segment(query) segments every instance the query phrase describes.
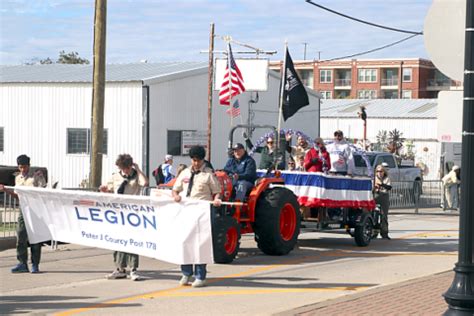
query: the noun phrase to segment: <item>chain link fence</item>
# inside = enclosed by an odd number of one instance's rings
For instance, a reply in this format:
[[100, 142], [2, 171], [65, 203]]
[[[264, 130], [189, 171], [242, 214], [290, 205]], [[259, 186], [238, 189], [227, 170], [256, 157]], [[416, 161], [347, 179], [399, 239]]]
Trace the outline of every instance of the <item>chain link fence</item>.
[[11, 196], [2, 192], [0, 195], [0, 238], [10, 238], [16, 236], [16, 226], [18, 217], [20, 212], [19, 207], [18, 201]]
[[415, 213], [417, 213], [419, 209], [426, 208], [434, 208], [438, 207], [441, 208], [444, 204], [444, 188], [440, 180], [424, 180], [426, 181], [404, 182], [392, 182], [392, 189], [390, 193], [390, 209], [415, 209]]

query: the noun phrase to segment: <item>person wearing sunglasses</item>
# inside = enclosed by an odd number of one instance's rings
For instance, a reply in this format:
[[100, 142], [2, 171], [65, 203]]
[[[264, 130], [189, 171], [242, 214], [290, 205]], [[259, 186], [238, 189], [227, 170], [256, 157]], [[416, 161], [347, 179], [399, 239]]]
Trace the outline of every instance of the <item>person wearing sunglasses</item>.
[[[274, 164], [276, 163], [275, 169], [281, 170], [285, 170], [285, 154], [284, 150], [287, 148], [286, 141], [285, 137], [280, 137], [280, 145], [278, 149], [276, 145], [276, 140], [273, 136], [269, 136], [266, 140], [266, 145], [264, 146], [257, 147], [254, 151], [261, 154], [261, 157], [259, 165], [259, 169], [268, 169], [273, 168]], [[245, 141], [248, 148], [254, 148], [253, 144], [249, 138], [245, 138]]]
[[390, 179], [386, 170], [383, 165], [378, 165], [376, 168], [373, 189], [375, 202], [380, 205], [381, 213], [381, 229], [380, 233], [383, 239], [391, 240], [388, 234], [389, 232], [388, 223], [389, 201], [389, 192], [392, 188]]

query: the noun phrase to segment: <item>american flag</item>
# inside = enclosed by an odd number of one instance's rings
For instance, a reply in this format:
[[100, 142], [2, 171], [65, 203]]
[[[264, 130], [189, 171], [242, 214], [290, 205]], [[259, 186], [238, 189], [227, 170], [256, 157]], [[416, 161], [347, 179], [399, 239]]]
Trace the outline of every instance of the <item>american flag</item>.
[[239, 101], [237, 100], [236, 99], [232, 107], [232, 108], [227, 109], [226, 112], [228, 114], [232, 117], [234, 118], [240, 115], [241, 114], [240, 111]]
[[[223, 81], [220, 88], [219, 97], [220, 104], [229, 106], [231, 98], [245, 91], [244, 83], [242, 75], [233, 57], [230, 44], [228, 44], [228, 58]], [[230, 71], [228, 70], [230, 66]]]

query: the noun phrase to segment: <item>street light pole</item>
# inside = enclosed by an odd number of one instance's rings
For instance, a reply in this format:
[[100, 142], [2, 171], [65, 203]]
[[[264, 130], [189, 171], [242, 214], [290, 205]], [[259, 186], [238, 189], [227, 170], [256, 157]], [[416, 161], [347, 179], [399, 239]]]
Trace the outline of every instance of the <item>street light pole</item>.
[[474, 61], [474, 51], [472, 46], [474, 45], [474, 0], [466, 0], [466, 17], [465, 50], [463, 116], [462, 149], [461, 188], [461, 197], [458, 262], [455, 265], [454, 271], [455, 275], [451, 286], [444, 295], [446, 302], [450, 305], [444, 315], [474, 315], [474, 221], [474, 173]]
[[304, 45], [304, 56], [303, 60], [306, 60], [306, 54], [307, 44], [309, 43], [306, 42], [301, 43]]

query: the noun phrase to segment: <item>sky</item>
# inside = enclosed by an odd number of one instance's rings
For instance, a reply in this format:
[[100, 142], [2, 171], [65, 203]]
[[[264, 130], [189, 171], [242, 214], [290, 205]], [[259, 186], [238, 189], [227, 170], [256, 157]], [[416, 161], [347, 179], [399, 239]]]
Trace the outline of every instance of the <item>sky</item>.
[[[191, 61], [208, 61], [208, 55], [200, 52], [208, 50], [210, 25], [214, 22], [216, 35], [215, 50], [223, 50], [226, 46], [221, 36], [228, 35], [235, 40], [268, 51], [278, 51], [270, 60], [281, 60], [286, 40], [293, 60], [302, 60], [304, 56], [304, 43], [306, 43], [306, 59], [327, 59], [354, 54], [388, 44], [404, 38], [409, 35], [376, 28], [343, 18], [309, 4], [304, 0], [107, 0], [107, 34], [106, 55], [107, 63], [131, 63], [146, 60], [150, 62]], [[80, 57], [92, 60], [94, 0], [0, 0], [0, 64], [19, 64], [48, 57], [55, 60], [61, 50], [78, 52]], [[317, 3], [348, 15], [382, 25], [414, 31], [422, 31], [424, 19], [433, 0], [312, 0]], [[423, 42], [423, 36], [417, 36], [399, 45], [357, 58], [428, 58]], [[233, 51], [249, 50], [245, 48], [233, 45]]]

